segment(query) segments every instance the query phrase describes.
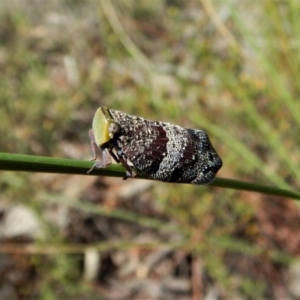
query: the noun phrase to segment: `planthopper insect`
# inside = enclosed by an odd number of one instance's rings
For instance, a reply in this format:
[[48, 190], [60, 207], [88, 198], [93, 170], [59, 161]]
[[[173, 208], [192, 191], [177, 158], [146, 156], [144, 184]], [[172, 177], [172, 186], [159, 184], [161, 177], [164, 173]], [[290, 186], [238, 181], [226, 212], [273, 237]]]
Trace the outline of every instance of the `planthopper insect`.
[[[124, 179], [131, 177], [135, 177], [137, 172], [144, 174], [150, 178], [165, 182], [188, 183], [199, 185], [209, 184], [214, 179], [216, 174], [222, 165], [222, 161], [212, 146], [207, 134], [204, 131], [195, 129], [188, 129], [167, 123], [148, 120], [140, 117], [134, 116], [102, 106], [96, 112], [93, 121], [92, 128], [89, 133], [93, 155], [95, 163], [89, 172], [96, 168], [104, 168], [112, 163], [112, 158], [117, 162], [122, 164], [127, 169]], [[100, 150], [102, 157], [102, 161], [96, 161], [97, 157], [96, 150]]]

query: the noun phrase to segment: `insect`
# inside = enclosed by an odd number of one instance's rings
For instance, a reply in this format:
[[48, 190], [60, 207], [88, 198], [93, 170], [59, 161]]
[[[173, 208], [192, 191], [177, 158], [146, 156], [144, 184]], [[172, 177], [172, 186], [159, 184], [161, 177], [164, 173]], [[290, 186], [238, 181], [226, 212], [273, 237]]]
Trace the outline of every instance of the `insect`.
[[[126, 168], [125, 179], [136, 176], [137, 172], [144, 174], [153, 179], [166, 182], [189, 183], [200, 185], [208, 184], [214, 179], [216, 174], [222, 165], [222, 161], [212, 146], [208, 136], [204, 131], [195, 129], [187, 129], [179, 126], [157, 121], [148, 120], [140, 117], [134, 116], [102, 106], [96, 112], [93, 121], [92, 128], [89, 133], [93, 155], [93, 159], [95, 163], [89, 172], [96, 168], [104, 168], [112, 163], [112, 158]], [[97, 158], [96, 149], [102, 154], [102, 161], [96, 161]]]

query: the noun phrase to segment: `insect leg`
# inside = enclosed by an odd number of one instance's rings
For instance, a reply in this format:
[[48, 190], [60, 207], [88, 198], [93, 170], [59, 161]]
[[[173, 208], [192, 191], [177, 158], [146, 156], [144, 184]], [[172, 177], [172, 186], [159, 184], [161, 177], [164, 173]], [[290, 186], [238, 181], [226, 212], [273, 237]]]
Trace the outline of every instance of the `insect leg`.
[[91, 160], [96, 161], [97, 157], [97, 153], [100, 153], [101, 157], [101, 162], [95, 162], [94, 164], [91, 168], [87, 173], [89, 173], [95, 168], [104, 168], [111, 164], [112, 162], [110, 153], [108, 149], [106, 148], [98, 147], [95, 140], [93, 128], [89, 130], [89, 135], [93, 159]]
[[97, 155], [96, 151], [97, 147], [96, 143], [93, 129], [90, 129], [89, 132], [90, 143], [93, 157], [93, 160], [96, 160], [97, 159]]
[[97, 168], [95, 169], [105, 168], [111, 164], [112, 162], [111, 156], [109, 150], [106, 148], [103, 149], [99, 148], [101, 152], [102, 156], [102, 161], [95, 162], [91, 168], [87, 173], [90, 173], [93, 169]]
[[119, 163], [120, 163], [120, 160], [118, 154], [117, 156], [113, 150], [115, 148], [112, 148], [109, 150], [111, 155], [116, 162]]
[[126, 169], [127, 170], [124, 178], [122, 179], [126, 180], [128, 178], [132, 177], [132, 178], [136, 176], [136, 173], [131, 166], [128, 165], [128, 164], [121, 153], [117, 149], [117, 154], [114, 153], [111, 148], [110, 152], [111, 154], [111, 155], [117, 162], [122, 164]]
[[120, 158], [120, 161], [121, 163], [126, 169], [127, 170], [124, 178], [122, 179], [125, 180], [128, 178], [132, 178], [136, 176], [136, 173], [131, 166], [128, 165], [126, 161], [122, 158]]

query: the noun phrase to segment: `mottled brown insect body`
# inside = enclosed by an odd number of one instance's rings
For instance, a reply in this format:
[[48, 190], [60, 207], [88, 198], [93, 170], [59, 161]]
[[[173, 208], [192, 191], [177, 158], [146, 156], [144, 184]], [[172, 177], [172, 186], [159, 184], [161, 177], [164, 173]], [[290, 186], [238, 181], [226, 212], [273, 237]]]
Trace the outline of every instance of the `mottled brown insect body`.
[[[111, 156], [124, 165], [127, 170], [125, 178], [135, 176], [135, 170], [148, 176], [154, 179], [166, 182], [172, 182], [189, 183], [201, 185], [210, 183], [214, 178], [217, 172], [222, 167], [222, 161], [212, 146], [206, 133], [201, 130], [188, 129], [167, 123], [148, 120], [136, 116], [132, 116], [122, 112], [100, 107], [97, 111], [93, 123], [93, 128], [90, 132], [91, 141], [97, 145], [102, 150], [103, 156], [102, 162], [95, 164], [95, 167], [106, 167], [111, 161]], [[98, 128], [99, 123], [105, 123], [110, 122], [107, 131]], [[97, 138], [102, 141], [97, 143]]]

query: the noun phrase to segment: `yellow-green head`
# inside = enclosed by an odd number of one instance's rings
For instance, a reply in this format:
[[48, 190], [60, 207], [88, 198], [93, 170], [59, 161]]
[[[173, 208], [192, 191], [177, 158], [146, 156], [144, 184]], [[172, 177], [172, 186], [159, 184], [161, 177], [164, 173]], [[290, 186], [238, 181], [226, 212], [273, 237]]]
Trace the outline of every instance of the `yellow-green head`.
[[108, 142], [114, 137], [114, 134], [118, 133], [120, 130], [120, 124], [115, 121], [114, 120], [107, 107], [101, 106], [103, 107], [98, 108], [95, 114], [93, 121], [92, 126], [94, 133], [95, 142], [99, 147]]

